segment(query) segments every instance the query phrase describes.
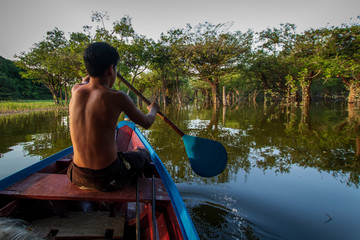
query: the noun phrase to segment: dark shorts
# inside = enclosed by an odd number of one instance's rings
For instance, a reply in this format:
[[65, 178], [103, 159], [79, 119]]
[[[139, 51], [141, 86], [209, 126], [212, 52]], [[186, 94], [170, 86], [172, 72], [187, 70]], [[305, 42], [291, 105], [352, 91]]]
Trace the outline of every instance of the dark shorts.
[[97, 170], [79, 167], [72, 162], [68, 169], [67, 174], [71, 182], [76, 186], [82, 189], [95, 189], [101, 191], [111, 191], [123, 187], [130, 177], [137, 173], [139, 173], [144, 166], [146, 162], [150, 162], [151, 157], [148, 151], [144, 149], [136, 149], [135, 151], [129, 152], [118, 152], [118, 157], [112, 164], [105, 168]]

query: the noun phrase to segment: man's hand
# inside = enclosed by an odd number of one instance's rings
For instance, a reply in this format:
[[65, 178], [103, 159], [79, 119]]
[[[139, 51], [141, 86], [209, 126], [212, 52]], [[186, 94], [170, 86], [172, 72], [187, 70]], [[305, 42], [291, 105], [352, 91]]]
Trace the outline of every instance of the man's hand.
[[81, 83], [84, 84], [88, 84], [90, 80], [90, 76], [88, 74], [87, 76], [83, 78]]
[[151, 104], [147, 106], [147, 108], [150, 112], [155, 111], [155, 113], [159, 112], [160, 111], [160, 107], [156, 102], [152, 102]]

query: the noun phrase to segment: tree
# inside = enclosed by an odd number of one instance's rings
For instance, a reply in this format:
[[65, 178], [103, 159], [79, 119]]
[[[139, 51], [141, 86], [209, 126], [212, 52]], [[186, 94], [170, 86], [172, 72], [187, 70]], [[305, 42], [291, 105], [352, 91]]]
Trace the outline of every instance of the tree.
[[119, 52], [122, 57], [120, 59], [120, 69], [123, 74], [131, 77], [131, 84], [133, 85], [137, 77], [146, 70], [149, 66], [152, 55], [151, 48], [151, 42], [143, 36], [135, 36], [131, 44], [124, 43], [120, 49]]
[[45, 40], [36, 43], [32, 49], [27, 53], [23, 52], [16, 58], [20, 59], [16, 63], [23, 70], [21, 73], [22, 77], [34, 79], [38, 82], [43, 84], [48, 88], [52, 95], [55, 103], [59, 105], [62, 100], [62, 90], [65, 94], [66, 105], [68, 102], [68, 86], [74, 84], [75, 80], [84, 75], [84, 69], [81, 57], [80, 56], [86, 43], [88, 42], [88, 38], [84, 35], [72, 33], [70, 43], [65, 37], [64, 32], [56, 28], [54, 30], [48, 31]]
[[182, 103], [182, 92], [180, 91], [181, 83], [187, 82], [186, 79], [188, 79], [189, 72], [188, 71], [188, 67], [184, 58], [183, 46], [184, 46], [186, 40], [186, 36], [184, 34], [184, 29], [173, 29], [168, 31], [166, 35], [162, 33], [161, 38], [162, 42], [167, 45], [170, 49], [170, 65], [171, 72], [175, 80], [175, 84], [174, 91], [180, 106]]
[[297, 35], [295, 44], [293, 49], [290, 55], [287, 59], [289, 63], [293, 69], [292, 71], [294, 76], [299, 82], [301, 87], [302, 93], [302, 105], [309, 105], [311, 98], [310, 91], [312, 83], [315, 79], [320, 77], [323, 71], [324, 67], [324, 54], [323, 47], [326, 42], [326, 29], [312, 29], [304, 32], [303, 34]]
[[274, 55], [269, 55], [264, 49], [260, 49], [254, 53], [250, 64], [249, 71], [255, 76], [256, 80], [255, 84], [258, 86], [258, 90], [264, 92], [264, 99], [266, 99], [268, 94], [273, 98], [278, 98], [285, 95], [286, 87], [286, 82], [285, 78], [288, 73], [288, 66], [284, 60], [284, 56]]
[[160, 78], [162, 89], [163, 107], [165, 108], [166, 107], [167, 99], [167, 95], [166, 93], [169, 81], [169, 78], [171, 70], [171, 48], [165, 44], [163, 40], [159, 40], [157, 43], [153, 43], [153, 53], [151, 61], [151, 69], [157, 72]]
[[258, 33], [258, 41], [259, 45], [258, 49], [253, 56], [250, 69], [261, 83], [261, 88], [264, 92], [264, 99], [266, 100], [268, 95], [272, 97], [280, 98], [280, 96], [284, 96], [286, 91], [286, 77], [289, 72], [289, 67], [286, 59], [293, 51], [297, 34], [296, 33], [296, 27], [294, 24], [286, 23], [284, 24], [280, 24], [280, 28], [268, 28], [265, 30]]
[[59, 47], [63, 45], [65, 41], [62, 31], [55, 29], [54, 32], [49, 31], [47, 34], [46, 40], [41, 41], [33, 45], [35, 46], [28, 53], [22, 52], [20, 56], [16, 56], [19, 60], [15, 63], [23, 70], [21, 74], [23, 78], [30, 78], [43, 84], [48, 88], [52, 95], [55, 103], [59, 104], [58, 94], [61, 88], [61, 84], [60, 80], [50, 69], [56, 65], [56, 56], [53, 52]]
[[[154, 99], [151, 101], [156, 101], [157, 95], [159, 91], [160, 88], [161, 90], [161, 84], [158, 77], [156, 72], [152, 71], [154, 72], [148, 72], [140, 74], [139, 79], [134, 85], [137, 89], [142, 94], [146, 91], [148, 95], [152, 96], [152, 97], [148, 99]], [[140, 109], [142, 107], [142, 103], [141, 98], [140, 99], [137, 95], [137, 102]]]
[[276, 56], [280, 55], [285, 56], [289, 55], [292, 51], [295, 41], [296, 36], [297, 36], [296, 32], [296, 28], [295, 24], [285, 23], [286, 24], [281, 23], [279, 28], [274, 28], [272, 29], [268, 28], [265, 30], [258, 33], [259, 37], [259, 43], [261, 43], [261, 47], [264, 51], [266, 49], [272, 55]]
[[327, 56], [329, 60], [328, 68], [326, 69], [327, 77], [337, 76], [342, 79], [343, 83], [348, 87], [349, 91], [348, 102], [353, 103], [357, 101], [357, 94], [359, 90], [360, 84], [360, 26], [357, 22], [353, 24], [344, 24], [340, 27], [334, 27], [330, 29], [329, 34], [329, 38], [327, 44]]
[[236, 70], [236, 67], [250, 50], [252, 39], [252, 31], [245, 34], [239, 32], [231, 33], [227, 30], [231, 27], [227, 24], [222, 24], [214, 25], [206, 22], [205, 24], [200, 24], [193, 29], [190, 24], [186, 30], [187, 45], [185, 45], [183, 50], [186, 55], [186, 59], [190, 67], [191, 73], [201, 81], [206, 81], [211, 87], [214, 109], [217, 109], [217, 97], [219, 84], [226, 75]]
[[63, 48], [58, 48], [56, 52], [58, 60], [58, 66], [53, 69], [54, 73], [61, 78], [62, 84], [62, 90], [65, 95], [65, 102], [66, 106], [69, 102], [71, 85], [72, 86], [81, 78], [86, 75], [86, 71], [83, 62], [83, 53], [90, 40], [89, 37], [82, 33], [70, 33], [70, 39], [67, 43]]

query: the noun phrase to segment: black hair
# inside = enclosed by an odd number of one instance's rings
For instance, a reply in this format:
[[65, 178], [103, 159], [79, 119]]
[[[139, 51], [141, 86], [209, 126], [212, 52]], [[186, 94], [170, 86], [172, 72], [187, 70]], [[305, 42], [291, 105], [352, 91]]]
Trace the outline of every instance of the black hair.
[[116, 68], [120, 58], [118, 53], [116, 49], [110, 45], [104, 42], [95, 42], [90, 44], [89, 44], [84, 53], [83, 57], [87, 73], [91, 76], [95, 77], [99, 77], [104, 75], [106, 69], [112, 65]]

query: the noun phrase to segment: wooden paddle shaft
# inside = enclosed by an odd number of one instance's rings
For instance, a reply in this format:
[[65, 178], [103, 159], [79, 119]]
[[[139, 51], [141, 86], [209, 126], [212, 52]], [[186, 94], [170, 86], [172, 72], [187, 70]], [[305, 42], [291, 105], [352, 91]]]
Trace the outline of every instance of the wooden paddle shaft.
[[[117, 73], [117, 77], [130, 89], [138, 96], [148, 105], [149, 105], [152, 103], [145, 97], [134, 87], [126, 80], [122, 76], [120, 73]], [[158, 116], [162, 119], [171, 127], [182, 137], [186, 134], [180, 129], [170, 120], [165, 116], [162, 112], [158, 111]]]

